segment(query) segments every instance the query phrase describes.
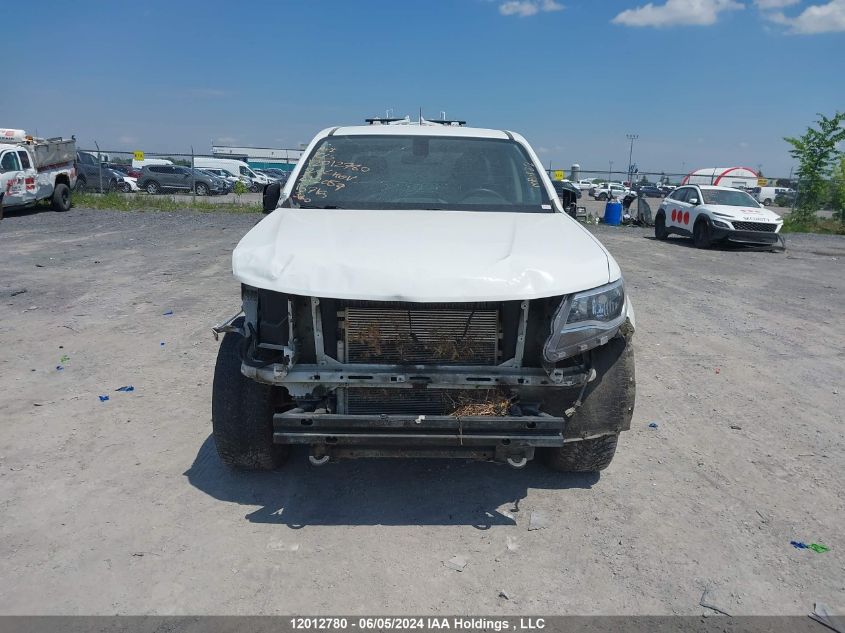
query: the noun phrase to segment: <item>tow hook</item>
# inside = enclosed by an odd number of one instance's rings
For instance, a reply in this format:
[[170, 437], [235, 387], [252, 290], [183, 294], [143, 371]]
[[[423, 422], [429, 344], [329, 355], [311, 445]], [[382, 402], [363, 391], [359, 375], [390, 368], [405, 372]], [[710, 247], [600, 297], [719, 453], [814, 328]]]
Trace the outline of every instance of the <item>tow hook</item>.
[[308, 458], [310, 463], [314, 466], [320, 466], [324, 465], [328, 463], [330, 459], [330, 455], [327, 453], [321, 455], [317, 455], [315, 451], [311, 451]]

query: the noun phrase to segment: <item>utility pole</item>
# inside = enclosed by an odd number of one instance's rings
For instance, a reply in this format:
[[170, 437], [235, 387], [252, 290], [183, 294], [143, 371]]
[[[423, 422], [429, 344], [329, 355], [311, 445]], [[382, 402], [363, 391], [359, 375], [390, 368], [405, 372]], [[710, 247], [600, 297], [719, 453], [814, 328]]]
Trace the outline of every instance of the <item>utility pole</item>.
[[613, 161], [609, 161], [608, 181], [608, 183], [611, 182], [611, 178]]
[[633, 166], [632, 161], [633, 145], [635, 140], [638, 139], [638, 134], [627, 134], [626, 137], [630, 142], [629, 157], [628, 165], [629, 185], [631, 187], [633, 187]]

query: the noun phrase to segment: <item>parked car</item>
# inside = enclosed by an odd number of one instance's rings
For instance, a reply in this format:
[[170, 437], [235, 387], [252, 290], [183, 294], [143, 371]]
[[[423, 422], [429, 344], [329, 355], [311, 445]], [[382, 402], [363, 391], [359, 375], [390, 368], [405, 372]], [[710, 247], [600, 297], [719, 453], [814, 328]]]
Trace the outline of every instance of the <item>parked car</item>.
[[780, 191], [780, 188], [765, 186], [767, 187], [757, 187], [748, 188], [748, 193], [756, 200], [765, 206], [769, 206], [772, 205], [777, 195]]
[[661, 198], [665, 195], [662, 189], [656, 185], [650, 184], [646, 184], [648, 185], [643, 185], [638, 188], [637, 193], [641, 196], [646, 197], [650, 197]]
[[291, 172], [276, 168], [269, 168], [264, 170], [263, 170], [266, 174], [273, 178], [277, 181], [282, 182], [286, 182]]
[[107, 163], [99, 163], [95, 154], [83, 151], [77, 151], [76, 160], [77, 179], [74, 191], [81, 192], [86, 190], [105, 191], [112, 191], [116, 190], [123, 177], [120, 173], [110, 168]]
[[263, 176], [267, 178], [269, 182], [276, 182], [280, 179], [275, 175], [270, 173], [266, 170], [260, 169], [253, 170], [258, 174]]
[[208, 170], [204, 169], [197, 169], [196, 171], [204, 174], [218, 181], [222, 184], [225, 189], [225, 193], [228, 193], [232, 191], [234, 187], [233, 183], [224, 177], [218, 175]]
[[263, 187], [270, 184], [271, 180], [266, 176], [259, 174], [252, 170], [246, 162], [240, 160], [214, 157], [196, 157], [194, 160], [194, 165], [199, 168], [217, 168], [224, 169], [236, 175], [244, 176], [250, 180], [249, 187], [251, 191], [256, 192], [261, 191]]
[[714, 243], [722, 241], [772, 245], [778, 242], [778, 233], [783, 225], [782, 217], [763, 207], [746, 192], [733, 188], [719, 186], [687, 185], [678, 188], [663, 200], [655, 217], [655, 238], [665, 241], [671, 233], [691, 237], [698, 248], [708, 248]]
[[774, 202], [774, 205], [780, 207], [792, 207], [796, 203], [798, 195], [797, 192], [791, 189], [785, 189], [776, 195]]
[[594, 185], [595, 187], [595, 182], [591, 179], [582, 179], [577, 181], [576, 185], [580, 190], [585, 191], [589, 191]]
[[597, 186], [591, 191], [591, 194], [594, 199], [603, 201], [611, 198], [622, 199], [631, 191], [621, 183], [604, 183]]
[[169, 191], [177, 192], [182, 191], [191, 191], [192, 183], [195, 188], [197, 195], [221, 195], [228, 192], [228, 187], [224, 184], [224, 180], [195, 169], [192, 176], [191, 168], [176, 165], [145, 165], [141, 171], [141, 176], [138, 180], [139, 187], [151, 195]]
[[237, 182], [241, 182], [248, 188], [251, 186], [252, 182], [247, 176], [237, 176], [225, 169], [220, 168], [204, 167], [203, 170], [227, 181], [233, 186]]
[[282, 465], [292, 444], [309, 445], [311, 464], [320, 465], [334, 458], [419, 456], [487, 459], [522, 467], [538, 452], [552, 468], [564, 471], [599, 471], [611, 464], [619, 433], [630, 427], [634, 404], [633, 311], [618, 264], [596, 238], [563, 212], [541, 163], [523, 137], [512, 132], [450, 127], [423, 121], [419, 124], [337, 127], [321, 131], [308, 146], [286, 185], [272, 184], [264, 190], [265, 217], [241, 240], [233, 254], [233, 273], [241, 284], [243, 316], [233, 317], [214, 330], [225, 335], [218, 353], [212, 392], [213, 437], [222, 462], [236, 468], [269, 469]]

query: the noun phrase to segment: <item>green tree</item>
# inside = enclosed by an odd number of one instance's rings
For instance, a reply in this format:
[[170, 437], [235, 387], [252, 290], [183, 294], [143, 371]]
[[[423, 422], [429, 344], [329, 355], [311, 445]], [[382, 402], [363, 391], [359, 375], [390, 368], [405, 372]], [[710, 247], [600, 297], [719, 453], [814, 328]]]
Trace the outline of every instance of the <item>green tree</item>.
[[831, 183], [832, 201], [832, 205], [840, 222], [845, 223], [845, 157], [841, 157], [838, 165], [833, 171], [833, 177]]
[[784, 138], [792, 147], [790, 153], [799, 163], [797, 174], [799, 182], [799, 199], [794, 213], [795, 219], [807, 221], [814, 219], [816, 213], [826, 201], [829, 194], [828, 181], [833, 163], [841, 153], [837, 149], [837, 144], [845, 139], [845, 128], [842, 124], [845, 120], [845, 113], [838, 112], [830, 118], [820, 114], [817, 122], [818, 128], [809, 127], [804, 135], [798, 138], [788, 137]]

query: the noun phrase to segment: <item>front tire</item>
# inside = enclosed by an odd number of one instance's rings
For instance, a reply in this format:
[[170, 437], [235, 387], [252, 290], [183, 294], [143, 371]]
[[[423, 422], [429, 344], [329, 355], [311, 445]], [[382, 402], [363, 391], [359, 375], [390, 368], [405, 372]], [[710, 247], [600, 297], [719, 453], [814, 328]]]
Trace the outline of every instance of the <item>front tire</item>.
[[209, 194], [209, 189], [207, 185], [203, 183], [197, 183], [195, 187], [197, 195], [201, 196], [205, 196]]
[[773, 202], [771, 199], [765, 199], [763, 203], [764, 206], [771, 206]]
[[669, 234], [666, 228], [665, 221], [665, 215], [662, 211], [657, 214], [654, 226], [655, 238], [658, 240], [664, 241], [668, 239]]
[[145, 189], [149, 195], [155, 195], [161, 192], [161, 188], [159, 184], [155, 181], [151, 181], [146, 184]]
[[[282, 465], [288, 457], [288, 446], [273, 444], [273, 417], [272, 388], [247, 378], [241, 372], [241, 362], [240, 351], [244, 338], [240, 333], [230, 332], [225, 334], [219, 349], [213, 383], [212, 410], [213, 435], [220, 460], [229, 467], [246, 470], [272, 470]], [[234, 325], [243, 327], [243, 318], [235, 321]]]
[[120, 190], [124, 193], [130, 193], [131, 191], [131, 187], [128, 183], [124, 181], [120, 186]]
[[75, 193], [85, 193], [87, 186], [87, 181], [84, 179], [86, 178], [78, 177], [74, 189]]
[[562, 472], [600, 472], [609, 466], [614, 457], [618, 439], [618, 434], [612, 434], [590, 439], [568, 442], [562, 447], [555, 449], [550, 449], [543, 453], [545, 463], [552, 469]]
[[52, 198], [52, 209], [58, 212], [67, 212], [71, 207], [71, 200], [70, 189], [67, 184], [59, 183], [55, 185], [55, 186]]
[[695, 223], [693, 231], [693, 240], [696, 247], [700, 249], [706, 249], [710, 247], [712, 243], [710, 225], [708, 221], [704, 219], [700, 219]]
[[609, 197], [605, 194], [603, 193], [599, 195], [598, 200], [601, 201], [606, 201], [608, 198]]

